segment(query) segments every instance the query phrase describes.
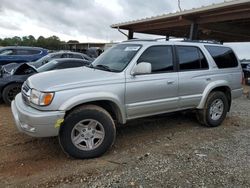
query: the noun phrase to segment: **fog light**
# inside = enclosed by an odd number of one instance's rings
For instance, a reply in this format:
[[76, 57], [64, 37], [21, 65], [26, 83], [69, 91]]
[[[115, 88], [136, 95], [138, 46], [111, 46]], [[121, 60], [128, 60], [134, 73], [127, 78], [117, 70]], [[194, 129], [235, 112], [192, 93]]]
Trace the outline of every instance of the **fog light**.
[[26, 131], [34, 133], [36, 130], [35, 128], [30, 126], [26, 124], [21, 124], [21, 128]]

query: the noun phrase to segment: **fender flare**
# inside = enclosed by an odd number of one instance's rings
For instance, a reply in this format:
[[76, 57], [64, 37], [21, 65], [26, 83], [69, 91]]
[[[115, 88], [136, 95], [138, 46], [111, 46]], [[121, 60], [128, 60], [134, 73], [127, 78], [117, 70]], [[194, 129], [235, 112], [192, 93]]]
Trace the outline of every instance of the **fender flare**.
[[65, 101], [59, 108], [60, 111], [68, 111], [72, 109], [77, 106], [87, 103], [102, 101], [107, 101], [111, 102], [116, 105], [120, 112], [119, 112], [121, 116], [122, 120], [122, 123], [126, 123], [126, 113], [124, 107], [124, 106], [120, 101], [118, 97], [110, 93], [102, 92], [94, 92], [96, 93], [91, 93], [81, 94], [71, 98], [70, 99]]
[[219, 81], [212, 82], [208, 84], [204, 91], [202, 95], [202, 98], [198, 106], [197, 105], [197, 109], [203, 109], [205, 105], [207, 99], [212, 90], [216, 89], [214, 88], [222, 87], [226, 87], [230, 88], [230, 84], [227, 81], [223, 80], [217, 80]]

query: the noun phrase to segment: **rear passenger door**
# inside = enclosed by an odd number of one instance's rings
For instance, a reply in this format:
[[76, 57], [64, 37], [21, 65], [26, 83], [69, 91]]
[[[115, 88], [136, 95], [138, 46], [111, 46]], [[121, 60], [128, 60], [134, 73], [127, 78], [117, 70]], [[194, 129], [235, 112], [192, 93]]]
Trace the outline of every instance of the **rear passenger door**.
[[207, 85], [210, 81], [209, 74], [208, 75], [209, 69], [209, 67], [208, 62], [204, 54], [199, 47], [193, 46], [176, 46], [176, 51], [178, 59], [179, 79], [179, 94], [180, 100], [179, 107], [183, 109], [188, 108], [196, 108], [199, 103], [202, 97], [202, 94]]
[[128, 120], [129, 119], [146, 116], [174, 110], [178, 107], [178, 75], [175, 68], [174, 63], [173, 46], [162, 45], [160, 46], [152, 46], [145, 50], [142, 54], [137, 61], [137, 65], [142, 62], [146, 62], [151, 63], [152, 67], [152, 73], [150, 74], [132, 76], [132, 75], [127, 76], [126, 81], [126, 92], [125, 97]]

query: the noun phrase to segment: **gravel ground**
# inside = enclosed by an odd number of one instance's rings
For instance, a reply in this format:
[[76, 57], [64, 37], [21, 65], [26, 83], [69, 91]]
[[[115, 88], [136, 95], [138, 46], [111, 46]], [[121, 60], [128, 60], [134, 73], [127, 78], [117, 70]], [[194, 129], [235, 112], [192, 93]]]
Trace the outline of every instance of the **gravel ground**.
[[233, 102], [232, 109], [222, 126], [215, 128], [206, 128], [199, 125], [192, 113], [182, 113], [146, 118], [130, 122], [126, 126], [118, 128], [117, 138], [114, 146], [103, 156], [97, 159], [87, 160], [75, 160], [66, 156], [62, 151], [59, 146], [57, 138], [39, 139], [30, 137], [20, 133], [15, 128], [9, 107], [0, 104], [0, 136], [1, 140], [0, 145], [0, 187], [137, 187], [141, 188], [152, 187], [250, 187], [250, 100], [245, 97], [238, 99]]

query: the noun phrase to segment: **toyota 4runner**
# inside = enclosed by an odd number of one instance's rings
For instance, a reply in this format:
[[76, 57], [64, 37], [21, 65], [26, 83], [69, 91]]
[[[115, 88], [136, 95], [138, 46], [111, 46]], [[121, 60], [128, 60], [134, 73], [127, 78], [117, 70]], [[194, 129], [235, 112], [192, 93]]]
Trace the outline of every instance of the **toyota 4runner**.
[[211, 128], [221, 125], [230, 109], [232, 99], [242, 96], [242, 71], [239, 61], [231, 48], [221, 45], [206, 43], [184, 42], [168, 42], [133, 40], [118, 44], [113, 47], [96, 59], [91, 65], [87, 67], [53, 71], [38, 74], [31, 77], [23, 84], [21, 93], [17, 95], [11, 106], [17, 128], [22, 132], [35, 137], [49, 137], [58, 136], [61, 147], [68, 154], [76, 158], [91, 158], [100, 156], [108, 150], [114, 142], [116, 135], [116, 124], [125, 124], [128, 120], [165, 113], [190, 109], [196, 111], [198, 120], [201, 124]]

